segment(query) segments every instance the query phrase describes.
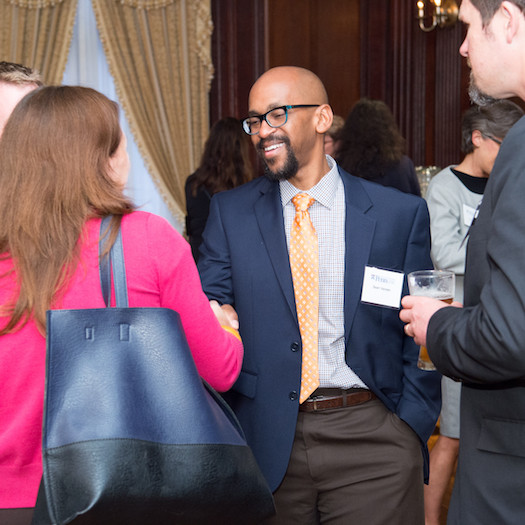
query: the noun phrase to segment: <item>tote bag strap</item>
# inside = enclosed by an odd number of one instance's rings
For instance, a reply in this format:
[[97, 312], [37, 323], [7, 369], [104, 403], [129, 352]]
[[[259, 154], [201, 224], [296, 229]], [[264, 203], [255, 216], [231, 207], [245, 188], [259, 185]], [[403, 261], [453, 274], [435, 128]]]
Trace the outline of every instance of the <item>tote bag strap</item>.
[[[124, 257], [121, 230], [119, 230], [116, 240], [107, 257], [100, 259], [99, 269], [102, 293], [106, 306], [110, 307], [111, 287], [111, 273], [110, 268], [112, 265], [116, 300], [116, 307], [121, 308], [128, 307], [127, 287]], [[236, 416], [231, 408], [224, 400], [205, 380], [201, 378], [202, 383], [207, 391], [220, 407], [245, 442], [246, 440], [243, 430]], [[110, 220], [112, 216], [107, 216], [101, 221], [99, 248], [99, 258], [103, 252], [109, 233]]]
[[121, 229], [119, 228], [116, 240], [107, 257], [101, 258], [103, 252], [109, 235], [109, 227], [112, 216], [108, 215], [102, 220], [100, 230], [99, 253], [99, 270], [102, 293], [106, 306], [110, 308], [111, 292], [111, 268], [112, 266], [116, 301], [116, 308], [125, 308], [129, 307], [128, 300], [126, 274]]

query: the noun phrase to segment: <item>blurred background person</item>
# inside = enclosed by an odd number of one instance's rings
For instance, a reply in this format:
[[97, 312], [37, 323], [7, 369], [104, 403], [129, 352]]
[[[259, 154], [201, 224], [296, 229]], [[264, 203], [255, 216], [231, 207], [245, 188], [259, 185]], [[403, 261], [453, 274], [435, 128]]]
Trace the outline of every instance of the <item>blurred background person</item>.
[[340, 135], [345, 122], [343, 118], [338, 115], [334, 115], [332, 124], [328, 131], [324, 134], [324, 148], [325, 154], [329, 155], [334, 157], [338, 146], [339, 142]]
[[16, 63], [1, 61], [0, 64], [0, 138], [6, 123], [14, 108], [23, 97], [31, 91], [43, 85], [42, 80], [38, 72], [32, 69]]
[[[463, 285], [468, 231], [483, 196], [484, 190], [502, 141], [510, 129], [524, 114], [522, 109], [511, 101], [502, 100], [483, 107], [473, 106], [464, 113], [462, 120], [462, 141], [461, 150], [466, 155], [459, 165], [445, 168], [431, 179], [426, 195], [431, 221], [432, 257], [435, 268], [455, 271], [456, 277], [456, 290], [454, 300], [463, 303]], [[459, 419], [461, 383], [444, 376], [442, 380], [442, 408], [440, 420], [440, 434], [430, 453], [430, 474], [429, 485], [425, 487], [425, 525], [439, 525], [443, 498], [448, 487], [458, 455], [459, 445]]]
[[358, 101], [348, 116], [346, 120], [339, 139], [339, 144], [336, 154], [337, 163], [350, 174], [387, 186], [396, 188], [404, 192], [421, 196], [420, 188], [413, 162], [405, 154], [405, 140], [402, 136], [391, 112], [387, 105], [382, 101], [363, 98]]
[[194, 173], [188, 177], [185, 187], [187, 214], [186, 219], [186, 230], [194, 258], [197, 263], [199, 256], [199, 248], [202, 242], [202, 235], [208, 218], [211, 198], [216, 193], [232, 189], [252, 179], [253, 175], [252, 165], [249, 156], [249, 140], [244, 132], [240, 121], [233, 117], [224, 117], [215, 123], [211, 130], [205, 145], [200, 165]]
[[[100, 285], [98, 245], [102, 217], [113, 215], [112, 226], [121, 226], [130, 307], [170, 307], [179, 313], [199, 374], [219, 391], [229, 390], [239, 373], [243, 355], [242, 343], [218, 305], [212, 307], [202, 291], [199, 276], [187, 242], [160, 216], [136, 211], [123, 192], [130, 166], [125, 137], [119, 125], [117, 104], [90, 88], [51, 85], [31, 92], [16, 106], [5, 127], [0, 146], [0, 320], [0, 525], [30, 524], [42, 472], [41, 443], [46, 361], [45, 316], [48, 309], [105, 308]], [[114, 242], [118, 230], [113, 228], [109, 243]]]

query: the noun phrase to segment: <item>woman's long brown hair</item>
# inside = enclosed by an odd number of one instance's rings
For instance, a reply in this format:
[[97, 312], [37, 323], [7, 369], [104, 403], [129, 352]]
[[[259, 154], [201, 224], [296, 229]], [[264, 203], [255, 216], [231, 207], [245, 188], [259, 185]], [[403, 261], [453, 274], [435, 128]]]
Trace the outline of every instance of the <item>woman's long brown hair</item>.
[[249, 156], [249, 140], [242, 128], [241, 122], [233, 117], [224, 117], [215, 123], [211, 130], [205, 145], [200, 165], [196, 171], [192, 191], [195, 197], [199, 186], [204, 186], [211, 195], [237, 187], [252, 179], [252, 168]]
[[[124, 196], [122, 186], [113, 180], [109, 164], [110, 157], [115, 154], [121, 139], [117, 105], [98, 92], [89, 88], [66, 86], [47, 86], [31, 92], [16, 107], [6, 125], [0, 144], [0, 259], [12, 258], [17, 286], [16, 294], [8, 304], [0, 305], [0, 316], [9, 317], [7, 325], [0, 331], [0, 335], [17, 330], [33, 317], [41, 333], [45, 333], [45, 313], [66, 289], [79, 261], [81, 235], [86, 219], [113, 214], [112, 226], [119, 225], [123, 215], [134, 211], [131, 202]], [[113, 226], [109, 244], [114, 242], [117, 230]]]

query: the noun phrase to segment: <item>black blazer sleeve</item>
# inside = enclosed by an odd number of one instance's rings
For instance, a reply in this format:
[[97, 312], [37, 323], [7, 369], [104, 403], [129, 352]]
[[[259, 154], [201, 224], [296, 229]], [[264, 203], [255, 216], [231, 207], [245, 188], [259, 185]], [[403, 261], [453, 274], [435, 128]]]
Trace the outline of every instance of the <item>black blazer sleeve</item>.
[[446, 308], [437, 312], [430, 320], [427, 339], [430, 356], [442, 373], [470, 383], [499, 383], [525, 377], [525, 155], [522, 144], [525, 139], [525, 120], [521, 119], [509, 133], [501, 148], [486, 189], [479, 215], [471, 231], [467, 252], [467, 261], [465, 281], [465, 309]]

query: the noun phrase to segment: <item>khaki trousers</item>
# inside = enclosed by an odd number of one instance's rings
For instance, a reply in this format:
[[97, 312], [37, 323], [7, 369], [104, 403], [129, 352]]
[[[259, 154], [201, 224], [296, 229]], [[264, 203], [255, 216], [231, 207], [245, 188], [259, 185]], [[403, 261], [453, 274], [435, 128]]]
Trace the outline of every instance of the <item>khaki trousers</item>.
[[30, 525], [33, 516], [34, 508], [15, 508], [13, 509], [0, 509], [0, 525]]
[[362, 404], [350, 407], [312, 412], [299, 412], [294, 443], [288, 468], [284, 479], [274, 495], [278, 515], [263, 523], [271, 525], [424, 525], [423, 484], [423, 461], [420, 439], [409, 426], [386, 408], [380, 400], [372, 400]]

